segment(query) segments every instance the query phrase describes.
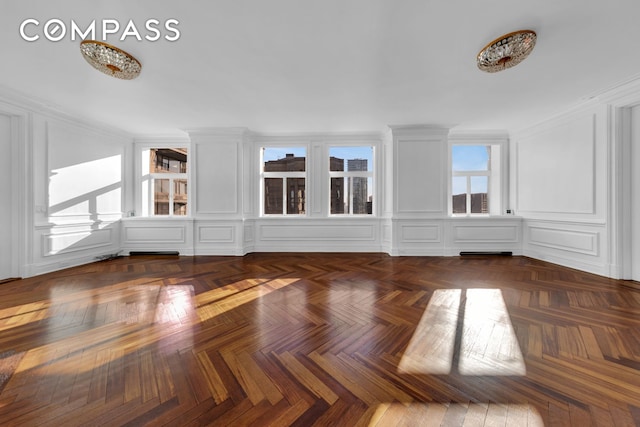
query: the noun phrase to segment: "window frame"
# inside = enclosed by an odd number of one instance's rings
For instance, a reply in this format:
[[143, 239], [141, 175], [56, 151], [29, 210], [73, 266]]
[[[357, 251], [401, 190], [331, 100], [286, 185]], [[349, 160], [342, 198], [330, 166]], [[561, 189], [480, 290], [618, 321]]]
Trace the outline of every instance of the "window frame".
[[[134, 169], [136, 176], [137, 188], [135, 204], [135, 210], [126, 216], [138, 216], [148, 218], [157, 218], [161, 219], [174, 218], [183, 219], [192, 217], [193, 201], [192, 195], [194, 190], [192, 175], [193, 171], [193, 151], [191, 143], [186, 141], [167, 142], [163, 141], [157, 142], [135, 142], [136, 152], [136, 164]], [[152, 149], [187, 149], [187, 163], [185, 172], [175, 173], [166, 172], [158, 173], [151, 173], [150, 166], [150, 153]], [[155, 214], [154, 204], [155, 200], [155, 183], [156, 179], [169, 179], [169, 214]], [[175, 215], [174, 210], [176, 180], [186, 180], [187, 192], [187, 209], [185, 215]]]
[[[309, 148], [307, 144], [278, 144], [264, 143], [259, 145], [260, 178], [259, 205], [261, 217], [288, 217], [290, 218], [307, 217], [309, 210], [309, 192], [310, 188], [309, 183]], [[271, 148], [284, 150], [298, 148], [303, 148], [305, 151], [305, 171], [265, 171], [265, 165], [264, 156], [265, 150]], [[265, 199], [266, 193], [265, 180], [269, 178], [282, 179], [283, 183], [282, 190], [283, 194], [282, 205], [282, 213], [265, 213]], [[296, 179], [302, 178], [305, 180], [304, 201], [304, 213], [288, 213], [287, 209], [289, 201], [287, 179]]]
[[[470, 217], [474, 218], [504, 215], [509, 204], [508, 183], [509, 174], [508, 167], [508, 139], [502, 136], [494, 138], [476, 138], [450, 137], [448, 147], [448, 169], [449, 173], [447, 198], [448, 214], [452, 217]], [[486, 146], [490, 148], [488, 171], [453, 171], [453, 146]], [[473, 176], [487, 176], [487, 195], [489, 207], [488, 213], [470, 213], [470, 207], [471, 201], [469, 196], [471, 188], [470, 181]], [[453, 179], [457, 176], [467, 176], [467, 188], [466, 213], [453, 213]]]
[[[334, 142], [327, 144], [325, 164], [325, 171], [328, 175], [327, 206], [326, 208], [328, 217], [354, 217], [367, 218], [376, 216], [377, 197], [376, 190], [376, 157], [377, 145], [370, 142], [354, 143], [356, 142], [337, 143]], [[372, 199], [371, 214], [367, 213], [362, 214], [353, 212], [354, 205], [353, 200], [354, 193], [353, 188], [354, 179], [348, 179], [350, 188], [349, 191], [349, 212], [341, 213], [331, 213], [331, 206], [332, 197], [331, 190], [331, 180], [334, 178], [362, 178], [371, 179], [371, 193]], [[371, 171], [331, 171], [331, 148], [350, 148], [352, 147], [366, 147], [371, 148]], [[349, 160], [344, 158], [345, 162]]]

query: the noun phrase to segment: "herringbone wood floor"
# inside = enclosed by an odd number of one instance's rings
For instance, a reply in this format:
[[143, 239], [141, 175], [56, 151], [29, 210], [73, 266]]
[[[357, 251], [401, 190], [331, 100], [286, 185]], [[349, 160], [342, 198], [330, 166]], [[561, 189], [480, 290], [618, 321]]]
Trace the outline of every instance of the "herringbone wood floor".
[[147, 257], [121, 258], [0, 285], [0, 379], [10, 377], [0, 389], [0, 425], [68, 426], [109, 425], [212, 425], [453, 426], [526, 425], [625, 426], [640, 425], [640, 292], [633, 283], [611, 280], [521, 257], [452, 258], [394, 257], [377, 254], [254, 254], [243, 257]]

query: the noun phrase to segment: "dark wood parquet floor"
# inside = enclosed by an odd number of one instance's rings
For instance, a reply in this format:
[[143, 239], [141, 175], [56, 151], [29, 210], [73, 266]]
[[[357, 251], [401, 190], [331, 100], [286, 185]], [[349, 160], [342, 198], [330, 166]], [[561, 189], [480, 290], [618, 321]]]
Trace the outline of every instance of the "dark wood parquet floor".
[[125, 257], [0, 285], [0, 425], [51, 426], [139, 426], [143, 425], [300, 426], [627, 426], [640, 425], [640, 291], [636, 283], [612, 280], [522, 257], [391, 257], [379, 254], [253, 254], [241, 257]]

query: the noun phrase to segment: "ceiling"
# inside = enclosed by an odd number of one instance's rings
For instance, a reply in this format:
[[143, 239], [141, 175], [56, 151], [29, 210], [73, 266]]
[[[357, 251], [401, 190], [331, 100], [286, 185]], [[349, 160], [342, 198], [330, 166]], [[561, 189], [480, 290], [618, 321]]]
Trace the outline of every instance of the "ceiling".
[[[0, 92], [21, 94], [83, 119], [96, 121], [139, 135], [179, 135], [186, 129], [214, 127], [246, 127], [259, 132], [317, 132], [378, 131], [389, 125], [418, 124], [443, 125], [460, 129], [518, 129], [576, 104], [616, 84], [637, 77], [640, 72], [640, 55], [633, 44], [640, 39], [640, 3], [636, 0], [544, 0], [525, 2], [506, 0], [146, 0], [135, 1], [23, 0], [3, 2], [0, 20], [3, 59], [0, 68]], [[72, 41], [69, 35], [55, 43], [44, 38], [43, 25], [54, 17], [71, 26], [72, 20], [84, 30], [92, 20], [116, 19], [122, 27], [118, 34], [108, 36], [106, 41], [133, 54], [144, 66], [138, 79], [127, 81], [114, 79], [91, 68], [79, 54], [79, 40]], [[500, 35], [519, 29], [532, 29], [538, 33], [537, 46], [527, 60], [515, 67], [494, 75], [477, 70], [474, 57], [483, 46]], [[161, 22], [177, 18], [180, 38], [172, 42], [162, 37], [158, 41], [138, 40], [132, 36], [119, 40], [125, 25], [132, 19], [142, 37], [149, 34], [144, 23], [153, 18]], [[41, 26], [27, 26], [28, 35], [40, 34], [38, 41], [26, 42], [20, 35], [19, 26], [27, 17], [39, 20]]]

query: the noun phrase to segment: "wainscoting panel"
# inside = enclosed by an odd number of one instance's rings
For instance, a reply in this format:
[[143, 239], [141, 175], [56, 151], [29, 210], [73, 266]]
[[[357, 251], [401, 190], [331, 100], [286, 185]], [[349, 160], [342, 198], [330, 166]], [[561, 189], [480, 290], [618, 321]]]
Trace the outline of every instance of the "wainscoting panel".
[[112, 229], [107, 228], [96, 230], [90, 230], [79, 232], [66, 232], [46, 234], [43, 235], [43, 256], [49, 256], [61, 254], [88, 250], [97, 248], [110, 246], [114, 244]]
[[442, 239], [442, 228], [440, 224], [433, 225], [400, 224], [400, 238], [403, 243], [416, 243], [420, 242], [427, 243], [439, 243]]
[[235, 241], [235, 228], [231, 226], [197, 226], [198, 234], [198, 243], [227, 243]]
[[607, 259], [606, 243], [607, 239], [607, 226], [603, 223], [589, 223], [562, 221], [525, 220], [524, 225], [523, 254], [530, 257], [543, 260], [597, 274], [608, 276], [615, 274]]
[[510, 251], [516, 254], [521, 254], [522, 219], [518, 217], [507, 217], [467, 218], [451, 218], [419, 220], [394, 220], [395, 233], [394, 246], [390, 253], [394, 255], [415, 256], [456, 256], [462, 251]]
[[468, 225], [452, 224], [451, 228], [453, 233], [452, 238], [454, 243], [519, 243], [519, 239], [520, 229], [519, 225]]
[[571, 252], [577, 252], [597, 256], [598, 254], [598, 232], [574, 231], [547, 227], [535, 226], [529, 226], [529, 245], [543, 246]]
[[327, 251], [332, 252], [349, 251], [381, 252], [380, 229], [380, 219], [351, 219], [301, 220], [282, 220], [268, 219], [256, 220], [256, 232], [255, 251], [273, 251], [277, 250], [294, 251]]
[[394, 256], [442, 256], [444, 248], [444, 219], [396, 219], [392, 221], [393, 225], [393, 242], [392, 247], [389, 253]]
[[180, 243], [182, 244], [186, 242], [186, 228], [182, 226], [162, 227], [129, 227], [125, 227], [124, 239], [124, 243], [167, 243]]
[[34, 246], [33, 257], [26, 266], [25, 271], [26, 277], [47, 273], [70, 267], [76, 266], [93, 262], [103, 256], [118, 253], [121, 247], [120, 236], [120, 222], [119, 220], [112, 222], [101, 221], [97, 222], [87, 221], [83, 223], [53, 224], [38, 224], [34, 230]]
[[244, 248], [244, 225], [242, 220], [195, 220], [195, 246], [194, 251], [196, 255], [244, 255], [246, 252]]
[[522, 219], [518, 217], [503, 216], [501, 217], [467, 218], [449, 218], [446, 222], [446, 246], [444, 255], [457, 255], [463, 251], [491, 251], [510, 251], [517, 255], [521, 253], [522, 243]]
[[335, 240], [340, 241], [349, 240], [347, 241], [359, 240], [372, 241], [375, 237], [375, 231], [373, 226], [369, 225], [323, 225], [303, 226], [291, 225], [287, 226], [267, 225], [260, 226], [260, 240], [264, 241], [283, 240], [289, 240], [304, 241], [311, 240], [318, 241]]
[[122, 240], [123, 252], [127, 253], [131, 251], [178, 251], [183, 255], [193, 255], [193, 220], [189, 219], [158, 219], [128, 218], [122, 220]]

